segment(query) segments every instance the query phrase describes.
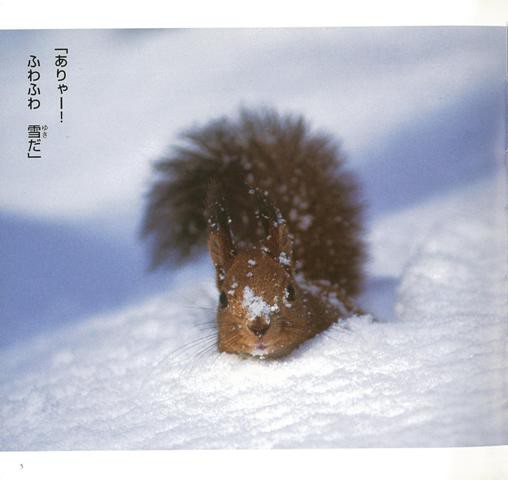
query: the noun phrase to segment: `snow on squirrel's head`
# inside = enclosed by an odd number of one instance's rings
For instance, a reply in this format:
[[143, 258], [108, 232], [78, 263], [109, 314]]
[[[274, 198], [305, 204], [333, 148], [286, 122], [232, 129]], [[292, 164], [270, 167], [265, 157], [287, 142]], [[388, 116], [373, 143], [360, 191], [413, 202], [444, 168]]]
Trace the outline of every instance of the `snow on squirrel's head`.
[[238, 252], [233, 241], [231, 220], [224, 201], [216, 185], [212, 184], [208, 192], [206, 212], [208, 227], [208, 249], [216, 271], [216, 280], [219, 293], [219, 302], [217, 314], [218, 330], [218, 349], [222, 352], [250, 355], [263, 358], [274, 358], [283, 356], [289, 353], [310, 335], [310, 325], [304, 309], [304, 295], [293, 277], [292, 240], [285, 222], [277, 208], [273, 206], [265, 194], [255, 191], [257, 211], [256, 215], [264, 227], [265, 237], [262, 242]]

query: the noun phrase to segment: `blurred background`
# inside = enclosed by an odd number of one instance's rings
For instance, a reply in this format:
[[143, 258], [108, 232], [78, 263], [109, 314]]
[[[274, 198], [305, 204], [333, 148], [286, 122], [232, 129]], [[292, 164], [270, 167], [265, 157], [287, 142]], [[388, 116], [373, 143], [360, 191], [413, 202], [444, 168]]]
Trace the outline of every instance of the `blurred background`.
[[[325, 130], [340, 138], [351, 168], [360, 174], [370, 225], [382, 216], [497, 173], [504, 146], [505, 29], [501, 27], [383, 28], [300, 29], [0, 31], [0, 254], [0, 349], [49, 329], [74, 322], [91, 315], [112, 310], [166, 290], [208, 262], [206, 256], [188, 266], [149, 274], [147, 250], [138, 235], [153, 162], [166, 152], [182, 130], [221, 115], [234, 114], [240, 106], [274, 105], [278, 110], [304, 114], [315, 128]], [[27, 109], [27, 64], [30, 54], [41, 60], [41, 107], [35, 111]], [[54, 48], [69, 48], [64, 113], [64, 123], [60, 123]], [[42, 141], [42, 159], [27, 159], [27, 127], [30, 123], [48, 125], [48, 137]]]

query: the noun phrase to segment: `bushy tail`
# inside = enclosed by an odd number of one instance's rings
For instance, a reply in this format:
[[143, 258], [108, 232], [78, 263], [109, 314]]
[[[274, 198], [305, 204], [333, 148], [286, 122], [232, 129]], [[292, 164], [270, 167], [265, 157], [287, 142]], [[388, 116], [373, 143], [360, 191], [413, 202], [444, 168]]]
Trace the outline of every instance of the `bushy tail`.
[[364, 250], [361, 234], [361, 205], [358, 199], [358, 188], [355, 178], [344, 169], [343, 159], [336, 144], [327, 135], [311, 131], [301, 116], [281, 115], [271, 109], [242, 110], [236, 119], [220, 118], [184, 133], [170, 154], [155, 163], [153, 179], [148, 195], [142, 233], [150, 242], [152, 268], [187, 259], [206, 245], [207, 229], [204, 211], [208, 188], [211, 182], [221, 185], [230, 211], [236, 243], [240, 246], [254, 242], [260, 236], [249, 189], [258, 188], [267, 192], [288, 223], [289, 230], [295, 238], [295, 257], [297, 261], [297, 271], [302, 271], [309, 280], [327, 280], [342, 287], [351, 296], [359, 291]]

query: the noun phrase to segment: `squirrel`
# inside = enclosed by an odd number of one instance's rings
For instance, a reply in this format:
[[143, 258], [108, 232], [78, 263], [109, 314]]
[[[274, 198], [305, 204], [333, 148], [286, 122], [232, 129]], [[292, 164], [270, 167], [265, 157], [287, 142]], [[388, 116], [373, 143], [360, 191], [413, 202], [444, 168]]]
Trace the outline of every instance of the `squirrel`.
[[155, 164], [141, 233], [150, 239], [152, 268], [188, 259], [206, 244], [215, 269], [218, 292], [217, 322], [219, 351], [263, 358], [279, 358], [287, 355], [304, 342], [325, 330], [341, 318], [364, 312], [353, 303], [361, 289], [365, 256], [362, 221], [364, 208], [357, 179], [345, 166], [345, 161], [338, 144], [329, 134], [313, 131], [302, 116], [278, 113], [275, 109], [243, 109], [233, 118], [222, 117], [184, 131], [173, 151]]

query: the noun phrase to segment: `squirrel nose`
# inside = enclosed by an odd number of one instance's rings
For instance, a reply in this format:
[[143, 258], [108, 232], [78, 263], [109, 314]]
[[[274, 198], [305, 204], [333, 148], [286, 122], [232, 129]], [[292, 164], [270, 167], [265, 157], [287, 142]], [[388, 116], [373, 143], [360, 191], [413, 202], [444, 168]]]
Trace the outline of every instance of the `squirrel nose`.
[[269, 322], [259, 317], [258, 317], [253, 321], [247, 324], [250, 331], [255, 335], [259, 337], [263, 336], [269, 328], [270, 324]]

